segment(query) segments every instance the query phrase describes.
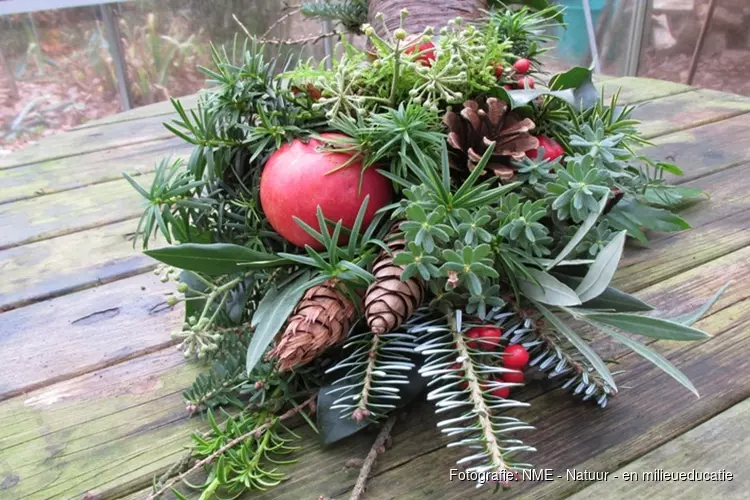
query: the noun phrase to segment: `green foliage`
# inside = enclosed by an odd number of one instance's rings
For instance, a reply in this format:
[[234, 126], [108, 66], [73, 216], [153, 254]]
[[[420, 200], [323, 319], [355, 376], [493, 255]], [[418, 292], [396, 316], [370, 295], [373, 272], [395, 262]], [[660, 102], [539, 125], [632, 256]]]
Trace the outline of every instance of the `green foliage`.
[[556, 211], [556, 216], [562, 220], [572, 219], [575, 223], [579, 223], [586, 219], [591, 213], [598, 213], [600, 200], [605, 197], [609, 196], [610, 190], [606, 185], [607, 180], [602, 171], [594, 166], [593, 160], [589, 155], [578, 161], [569, 161], [566, 169], [559, 169], [556, 181], [547, 184], [548, 198], [551, 203], [551, 208]]
[[507, 40], [511, 43], [511, 51], [516, 57], [534, 60], [549, 49], [550, 43], [557, 39], [549, 33], [561, 25], [560, 21], [562, 9], [558, 6], [542, 5], [548, 3], [543, 0], [540, 2], [524, 2], [536, 4], [529, 7], [523, 7], [519, 9], [510, 9], [498, 8], [491, 11], [489, 19], [489, 23], [494, 26], [497, 35], [500, 39]]
[[307, 17], [330, 20], [338, 22], [347, 30], [357, 34], [361, 33], [360, 27], [367, 22], [367, 15], [368, 9], [366, 0], [346, 0], [335, 2], [311, 2], [303, 3], [299, 11]]

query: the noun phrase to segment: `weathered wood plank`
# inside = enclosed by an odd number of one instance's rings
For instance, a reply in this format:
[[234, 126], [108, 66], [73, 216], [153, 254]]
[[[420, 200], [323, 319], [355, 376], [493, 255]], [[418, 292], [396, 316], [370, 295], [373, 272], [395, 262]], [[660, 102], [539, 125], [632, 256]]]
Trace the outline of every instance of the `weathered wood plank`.
[[0, 356], [3, 360], [3, 369], [0, 375], [0, 401], [16, 395], [118, 362], [160, 349], [175, 342], [169, 339], [169, 332], [179, 327], [182, 320], [183, 307], [167, 307], [165, 293], [174, 291], [174, 284], [161, 282], [159, 277], [148, 273], [0, 314]]
[[607, 100], [616, 92], [620, 89], [619, 104], [635, 104], [685, 92], [691, 92], [695, 90], [694, 88], [686, 85], [668, 81], [633, 77], [621, 77], [601, 82], [598, 86]]
[[119, 147], [161, 139], [174, 137], [163, 125], [165, 119], [162, 115], [148, 118], [123, 122], [102, 126], [70, 131], [45, 138], [39, 142], [24, 148], [0, 159], [0, 169], [12, 168], [34, 163], [73, 156], [98, 151], [103, 151]]
[[[142, 119], [157, 116], [172, 115], [177, 116], [174, 112], [174, 108], [169, 100], [139, 107], [123, 112], [87, 122], [73, 128], [73, 130], [83, 129], [102, 126], [122, 122]], [[198, 93], [178, 98], [178, 99], [186, 110], [195, 108], [198, 101]], [[166, 121], [166, 117], [162, 120]]]
[[[750, 400], [745, 400], [706, 422], [612, 473], [606, 482], [599, 482], [572, 496], [570, 500], [591, 500], [605, 498], [634, 498], [647, 497], [657, 500], [679, 498], [698, 498], [720, 497], [724, 499], [745, 499], [750, 488], [750, 476], [744, 473], [750, 466], [750, 456], [747, 452], [750, 447]], [[731, 481], [654, 481], [644, 480], [644, 472], [653, 472], [658, 469], [668, 472], [714, 472], [723, 470], [734, 473]], [[622, 476], [626, 473], [635, 473], [636, 481], [625, 481]]]
[[[123, 179], [90, 186], [17, 202], [0, 205], [0, 250], [11, 248], [42, 240], [139, 217], [143, 211], [145, 199]], [[153, 174], [138, 176], [138, 182], [148, 187], [153, 179]]]
[[[570, 467], [582, 470], [611, 470], [680, 434], [750, 395], [750, 345], [747, 341], [750, 306], [744, 300], [704, 320], [698, 326], [717, 335], [714, 339], [700, 344], [663, 343], [659, 349], [689, 376], [704, 396], [697, 401], [688, 391], [675, 389], [668, 377], [633, 355], [621, 359], [619, 367], [628, 371], [619, 384], [634, 388], [621, 391], [606, 411], [575, 402], [559, 389], [531, 401], [532, 407], [515, 414], [536, 426], [537, 430], [523, 435], [525, 440], [541, 451], [530, 458], [539, 468], [553, 468], [558, 475]], [[449, 482], [449, 470], [455, 467], [455, 450], [442, 447], [432, 453], [400, 455], [401, 442], [394, 440], [394, 447], [380, 459], [383, 473], [370, 480], [370, 491], [377, 492], [378, 497], [406, 499], [431, 497], [437, 495], [441, 498], [491, 498], [490, 487], [478, 494], [470, 482]], [[563, 498], [586, 484], [556, 480], [536, 487], [536, 483], [520, 482], [514, 485], [512, 494], [527, 493], [529, 498]], [[434, 433], [423, 435], [417, 432], [410, 435], [406, 447], [413, 446], [413, 442], [445, 444], [445, 440]], [[732, 377], [717, 377], [716, 372], [723, 366], [732, 366]], [[329, 485], [324, 494], [341, 494], [336, 485]]]
[[[7, 310], [147, 271], [153, 268], [156, 262], [133, 248], [129, 236], [136, 229], [136, 221], [129, 220], [123, 222], [35, 243], [0, 251], [0, 311]], [[162, 239], [154, 242], [157, 246]]]
[[640, 104], [634, 112], [633, 117], [643, 121], [639, 129], [646, 138], [653, 138], [663, 134], [688, 129], [740, 115], [750, 111], [750, 98], [711, 90], [702, 89], [691, 92], [685, 92]]
[[750, 149], [745, 144], [750, 137], [750, 114], [743, 114], [735, 117], [682, 131], [662, 136], [652, 141], [655, 145], [640, 149], [639, 153], [643, 154], [656, 161], [664, 161], [677, 164], [685, 169], [685, 177], [676, 177], [670, 176], [671, 181], [678, 180], [682, 182], [699, 177], [746, 162], [750, 160]]
[[187, 158], [191, 151], [191, 146], [177, 138], [173, 138], [126, 146], [121, 148], [52, 160], [17, 168], [0, 170], [0, 204], [51, 194], [109, 181], [122, 180], [122, 171], [133, 175], [140, 175], [153, 171], [156, 163], [162, 158], [168, 156]]
[[173, 347], [123, 363], [8, 400], [0, 405], [0, 480], [12, 485], [3, 492], [13, 498], [37, 497], [43, 493], [46, 498], [77, 498], [89, 491], [127, 492], [144, 487], [154, 473], [167, 467], [181, 453], [190, 431], [202, 425], [199, 419], [188, 420], [180, 392], [197, 373], [197, 368], [185, 364], [181, 354]]

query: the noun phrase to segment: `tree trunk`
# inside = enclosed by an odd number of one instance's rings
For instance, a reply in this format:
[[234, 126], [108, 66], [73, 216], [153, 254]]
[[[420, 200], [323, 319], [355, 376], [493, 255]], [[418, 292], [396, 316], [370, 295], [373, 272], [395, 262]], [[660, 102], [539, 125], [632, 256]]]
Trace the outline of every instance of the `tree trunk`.
[[377, 32], [382, 34], [382, 23], [375, 20], [375, 15], [379, 12], [383, 13], [386, 26], [392, 31], [399, 27], [400, 12], [404, 7], [410, 12], [404, 23], [404, 29], [411, 34], [418, 34], [428, 26], [434, 27], [436, 31], [453, 19], [460, 16], [467, 20], [477, 19], [481, 14], [481, 10], [488, 10], [488, 0], [369, 0], [368, 17], [369, 22]]

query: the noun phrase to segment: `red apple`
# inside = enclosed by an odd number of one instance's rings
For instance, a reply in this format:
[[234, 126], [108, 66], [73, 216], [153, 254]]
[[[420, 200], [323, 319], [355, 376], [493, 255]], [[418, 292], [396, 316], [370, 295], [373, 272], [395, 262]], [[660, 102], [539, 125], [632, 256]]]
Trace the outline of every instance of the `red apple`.
[[433, 62], [436, 60], [435, 47], [432, 41], [416, 45], [414, 45], [405, 49], [405, 54], [419, 53], [414, 60], [420, 62], [423, 66], [431, 67]]
[[[316, 211], [319, 205], [326, 218], [332, 221], [342, 221], [345, 227], [351, 228], [366, 195], [370, 197], [363, 222], [363, 229], [373, 220], [376, 211], [390, 203], [392, 194], [390, 181], [376, 171], [374, 167], [369, 168], [362, 174], [362, 162], [356, 158], [353, 162], [350, 154], [329, 152], [321, 150], [323, 143], [311, 138], [306, 144], [298, 138], [281, 147], [270, 156], [263, 169], [260, 185], [260, 197], [263, 210], [271, 225], [279, 234], [295, 245], [302, 247], [309, 245], [316, 249], [322, 249], [322, 245], [309, 235], [292, 218], [297, 217], [315, 229], [319, 229]], [[344, 137], [340, 134], [324, 133], [321, 137]], [[351, 161], [346, 167], [341, 168], [347, 161]], [[362, 180], [360, 189], [360, 175]]]
[[[544, 160], [553, 160], [564, 155], [565, 152], [562, 146], [555, 140], [549, 137], [540, 135], [537, 138], [539, 142], [539, 147], [544, 149]], [[538, 150], [528, 150], [526, 154], [529, 158], [536, 159], [538, 155]]]

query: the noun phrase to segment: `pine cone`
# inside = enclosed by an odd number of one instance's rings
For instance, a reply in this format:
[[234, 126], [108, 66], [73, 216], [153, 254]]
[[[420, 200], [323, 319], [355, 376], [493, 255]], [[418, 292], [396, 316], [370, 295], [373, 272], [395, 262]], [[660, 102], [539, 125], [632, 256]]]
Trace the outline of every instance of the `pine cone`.
[[309, 363], [329, 347], [338, 343], [346, 337], [356, 313], [356, 308], [354, 302], [337, 289], [338, 280], [328, 280], [322, 284], [311, 288], [306, 292], [295, 308], [287, 323], [285, 330], [277, 336], [276, 344], [267, 355], [267, 359], [276, 358], [278, 371], [287, 371], [295, 367]]
[[450, 110], [444, 115], [443, 122], [448, 128], [448, 144], [460, 154], [461, 167], [465, 167], [472, 171], [491, 143], [495, 141], [495, 149], [486, 168], [504, 181], [509, 181], [514, 177], [516, 169], [510, 159], [519, 159], [525, 156], [526, 151], [539, 148], [539, 141], [529, 131], [536, 127], [531, 119], [522, 117], [512, 111], [507, 103], [491, 96], [485, 100], [466, 100], [459, 114]]
[[418, 277], [414, 277], [402, 282], [400, 277], [405, 267], [393, 264], [393, 260], [397, 254], [403, 251], [406, 245], [406, 241], [398, 230], [394, 230], [389, 234], [390, 240], [385, 241], [393, 254], [382, 250], [376, 259], [374, 263], [372, 272], [376, 279], [368, 288], [365, 295], [365, 314], [368, 325], [373, 333], [378, 334], [389, 332], [398, 327], [420, 306], [425, 295], [426, 287], [425, 281]]

